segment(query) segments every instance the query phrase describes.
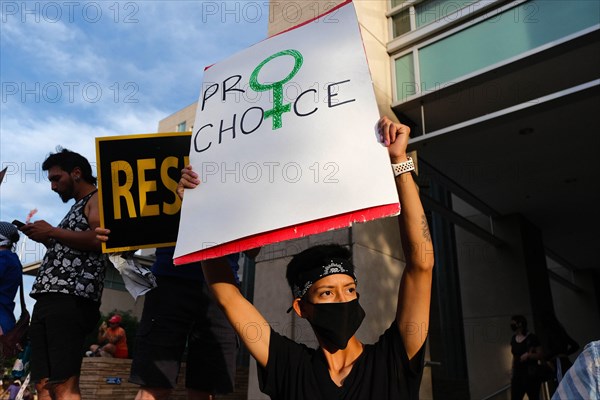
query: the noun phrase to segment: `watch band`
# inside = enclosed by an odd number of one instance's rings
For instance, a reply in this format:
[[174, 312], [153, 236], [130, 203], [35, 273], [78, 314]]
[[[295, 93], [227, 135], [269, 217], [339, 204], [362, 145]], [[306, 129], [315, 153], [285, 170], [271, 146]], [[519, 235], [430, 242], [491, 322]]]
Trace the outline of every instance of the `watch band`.
[[396, 164], [392, 164], [392, 168], [394, 173], [395, 178], [396, 177], [404, 173], [412, 171], [415, 169], [413, 161], [411, 157], [407, 157], [407, 161], [405, 161], [401, 163]]

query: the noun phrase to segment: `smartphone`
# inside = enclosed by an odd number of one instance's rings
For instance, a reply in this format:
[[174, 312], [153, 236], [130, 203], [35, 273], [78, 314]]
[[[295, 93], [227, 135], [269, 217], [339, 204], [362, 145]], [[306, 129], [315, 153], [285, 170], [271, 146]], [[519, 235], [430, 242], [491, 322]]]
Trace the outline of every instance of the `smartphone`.
[[18, 228], [20, 228], [24, 226], [26, 224], [18, 220], [13, 220], [12, 223], [14, 225]]

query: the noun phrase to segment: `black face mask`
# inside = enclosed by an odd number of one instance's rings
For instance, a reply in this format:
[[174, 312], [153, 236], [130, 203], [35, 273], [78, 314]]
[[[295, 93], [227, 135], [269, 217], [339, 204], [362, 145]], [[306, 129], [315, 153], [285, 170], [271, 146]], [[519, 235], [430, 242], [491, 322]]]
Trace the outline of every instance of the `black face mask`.
[[513, 332], [515, 332], [517, 329], [517, 324], [510, 324], [510, 327]]
[[358, 298], [349, 302], [337, 303], [324, 303], [316, 304], [310, 303], [314, 309], [312, 317], [308, 320], [315, 331], [320, 338], [340, 349], [345, 349], [349, 340], [355, 333], [361, 324], [365, 316], [365, 312], [359, 303]]

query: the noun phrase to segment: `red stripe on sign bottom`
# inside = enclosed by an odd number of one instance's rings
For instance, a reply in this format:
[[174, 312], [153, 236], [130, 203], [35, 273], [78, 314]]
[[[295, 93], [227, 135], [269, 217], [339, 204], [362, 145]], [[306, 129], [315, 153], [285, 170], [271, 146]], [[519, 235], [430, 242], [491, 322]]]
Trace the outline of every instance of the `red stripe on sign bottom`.
[[292, 226], [283, 228], [250, 236], [178, 257], [174, 259], [174, 264], [177, 265], [185, 264], [223, 256], [287, 240], [299, 238], [331, 230], [339, 229], [351, 226], [352, 223], [359, 222], [366, 222], [380, 218], [397, 215], [400, 211], [400, 203], [394, 203], [337, 215]]

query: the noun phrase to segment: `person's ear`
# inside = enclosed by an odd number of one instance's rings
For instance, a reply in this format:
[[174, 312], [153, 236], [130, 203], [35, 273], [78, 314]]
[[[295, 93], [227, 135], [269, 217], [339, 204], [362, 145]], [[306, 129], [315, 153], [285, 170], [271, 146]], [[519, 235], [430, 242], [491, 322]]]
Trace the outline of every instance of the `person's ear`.
[[292, 306], [296, 314], [301, 318], [305, 318], [305, 314], [303, 302], [302, 302], [301, 298], [298, 298], [294, 299]]
[[81, 178], [82, 172], [80, 168], [79, 167], [75, 167], [72, 171], [71, 174], [72, 178], [77, 182], [79, 182]]

